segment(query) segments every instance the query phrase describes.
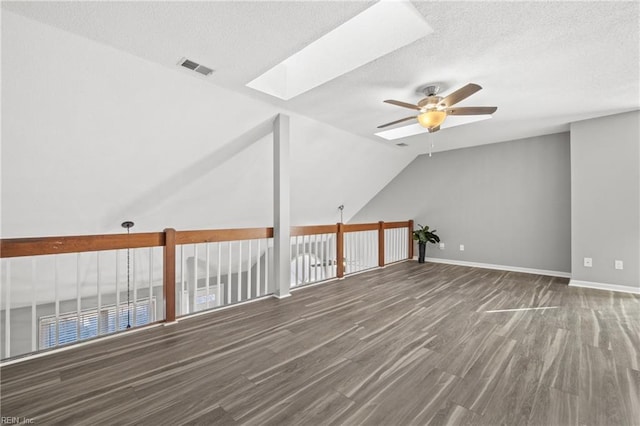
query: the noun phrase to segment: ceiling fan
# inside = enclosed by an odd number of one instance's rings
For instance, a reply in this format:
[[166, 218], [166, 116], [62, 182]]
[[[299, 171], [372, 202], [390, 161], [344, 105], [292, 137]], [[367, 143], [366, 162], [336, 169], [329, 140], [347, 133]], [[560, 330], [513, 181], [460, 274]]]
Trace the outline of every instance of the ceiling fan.
[[498, 107], [461, 107], [455, 108], [454, 105], [482, 89], [482, 87], [474, 83], [470, 83], [445, 97], [437, 96], [439, 90], [439, 86], [428, 86], [423, 90], [426, 97], [419, 101], [417, 105], [395, 100], [386, 100], [383, 102], [419, 111], [418, 115], [406, 117], [395, 121], [378, 126], [378, 128], [382, 128], [410, 120], [415, 119], [431, 133], [438, 131], [448, 115], [488, 115], [494, 113]]

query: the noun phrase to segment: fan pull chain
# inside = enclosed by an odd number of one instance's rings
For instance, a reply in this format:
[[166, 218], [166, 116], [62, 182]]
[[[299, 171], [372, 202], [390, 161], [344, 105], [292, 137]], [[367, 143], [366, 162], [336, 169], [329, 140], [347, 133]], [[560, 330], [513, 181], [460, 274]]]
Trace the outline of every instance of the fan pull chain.
[[130, 291], [130, 246], [129, 242], [130, 236], [130, 228], [134, 226], [134, 223], [130, 221], [126, 221], [121, 224], [121, 226], [127, 229], [127, 325], [127, 329], [131, 328], [131, 312]]
[[429, 157], [432, 157], [432, 151], [434, 147], [433, 136], [430, 134], [428, 134], [429, 146]]

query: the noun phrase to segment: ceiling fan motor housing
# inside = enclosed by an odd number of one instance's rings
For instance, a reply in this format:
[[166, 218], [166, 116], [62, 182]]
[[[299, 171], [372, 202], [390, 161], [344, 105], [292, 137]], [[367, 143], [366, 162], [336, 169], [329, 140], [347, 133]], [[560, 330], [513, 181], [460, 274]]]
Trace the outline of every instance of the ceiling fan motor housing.
[[439, 96], [433, 95], [428, 95], [427, 97], [423, 99], [418, 102], [418, 106], [425, 110], [437, 109], [438, 105], [439, 105], [443, 98]]
[[427, 97], [434, 96], [438, 94], [440, 90], [440, 87], [436, 85], [432, 85], [425, 87], [423, 91], [424, 93]]

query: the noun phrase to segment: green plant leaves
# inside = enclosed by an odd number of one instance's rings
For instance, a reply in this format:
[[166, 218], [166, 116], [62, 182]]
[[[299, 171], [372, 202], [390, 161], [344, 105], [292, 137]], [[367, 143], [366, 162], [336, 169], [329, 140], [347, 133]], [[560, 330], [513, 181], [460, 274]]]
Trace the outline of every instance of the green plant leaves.
[[440, 238], [435, 234], [436, 230], [429, 231], [429, 226], [423, 226], [420, 224], [418, 224], [419, 228], [413, 231], [413, 240], [417, 240], [420, 243], [424, 243], [429, 242], [433, 243], [440, 242]]

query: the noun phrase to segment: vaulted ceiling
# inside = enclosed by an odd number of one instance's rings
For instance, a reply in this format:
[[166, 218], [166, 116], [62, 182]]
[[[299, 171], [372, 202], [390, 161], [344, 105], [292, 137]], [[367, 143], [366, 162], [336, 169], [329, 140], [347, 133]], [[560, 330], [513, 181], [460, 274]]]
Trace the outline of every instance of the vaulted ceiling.
[[287, 101], [280, 100], [246, 87], [247, 83], [276, 64], [369, 7], [373, 2], [332, 1], [320, 2], [30, 2], [3, 2], [3, 8], [105, 44], [167, 67], [177, 68], [178, 58], [187, 57], [215, 69], [215, 74], [202, 80], [273, 104], [367, 138], [371, 141], [392, 146], [400, 141], [386, 141], [374, 135], [377, 125], [410, 115], [407, 110], [383, 103], [384, 98], [416, 102], [422, 97], [415, 90], [426, 83], [440, 83], [445, 94], [471, 82], [480, 84], [484, 89], [458, 105], [495, 105], [499, 108], [493, 119], [448, 129], [431, 135], [416, 135], [401, 140], [417, 153], [426, 152], [428, 136], [435, 144], [435, 151], [496, 142], [567, 130], [569, 122], [640, 108], [640, 6], [639, 2], [467, 2], [433, 1], [412, 3], [434, 30], [432, 34]]

